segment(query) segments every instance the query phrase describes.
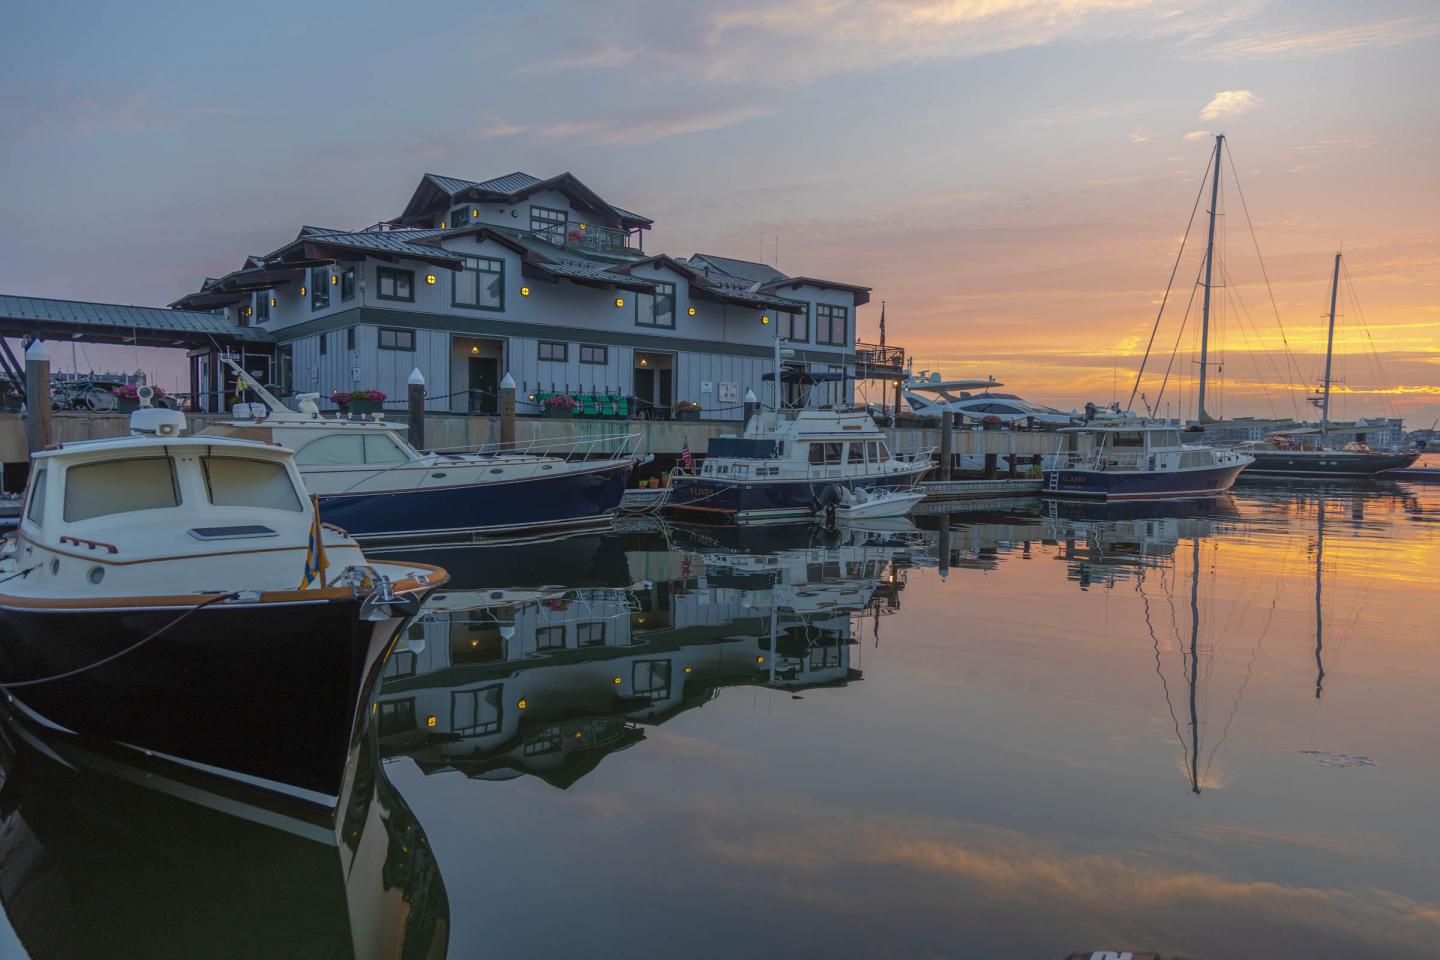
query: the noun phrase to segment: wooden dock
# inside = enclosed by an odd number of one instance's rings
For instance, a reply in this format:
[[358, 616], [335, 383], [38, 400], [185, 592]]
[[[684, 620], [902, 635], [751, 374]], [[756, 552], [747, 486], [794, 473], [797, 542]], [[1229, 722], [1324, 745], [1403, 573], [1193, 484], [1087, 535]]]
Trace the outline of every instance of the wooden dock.
[[925, 492], [927, 503], [932, 501], [1035, 496], [1041, 493], [1043, 482], [1039, 479], [962, 479], [921, 481], [918, 487]]

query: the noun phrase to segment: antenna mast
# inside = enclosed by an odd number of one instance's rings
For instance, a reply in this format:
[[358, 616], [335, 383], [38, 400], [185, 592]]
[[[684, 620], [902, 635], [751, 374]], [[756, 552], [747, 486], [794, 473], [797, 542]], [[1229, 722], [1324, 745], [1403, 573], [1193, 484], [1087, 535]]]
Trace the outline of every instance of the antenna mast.
[[1341, 263], [1341, 252], [1336, 252], [1328, 326], [1326, 359], [1322, 392], [1321, 421], [1321, 436], [1323, 441], [1327, 433], [1331, 386], [1333, 351], [1333, 338], [1335, 322], [1339, 272]]
[[1197, 418], [1200, 423], [1212, 422], [1205, 409], [1208, 366], [1208, 335], [1210, 316], [1212, 269], [1214, 257], [1214, 242], [1221, 158], [1224, 134], [1216, 134], [1214, 168], [1209, 216], [1202, 318], [1201, 348], [1197, 408]]

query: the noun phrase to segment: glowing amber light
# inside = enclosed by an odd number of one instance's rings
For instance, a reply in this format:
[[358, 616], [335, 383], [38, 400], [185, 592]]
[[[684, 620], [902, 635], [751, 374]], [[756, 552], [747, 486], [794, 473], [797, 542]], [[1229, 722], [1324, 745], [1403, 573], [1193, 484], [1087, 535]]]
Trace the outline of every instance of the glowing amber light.
[[426, 726], [430, 728], [434, 728], [437, 724], [437, 717], [434, 715], [429, 715], [426, 719]]
[[694, 306], [689, 307], [687, 312], [689, 316], [695, 316], [697, 312]]
[[442, 220], [440, 223], [440, 229], [446, 229], [447, 225], [445, 221]]
[[682, 669], [684, 673], [689, 674], [693, 672], [693, 668], [690, 666], [686, 666]]
[[756, 664], [762, 664], [766, 661], [763, 656], [756, 656]]
[[615, 685], [620, 685], [622, 682], [622, 678], [618, 676], [612, 677], [612, 683]]
[[330, 281], [333, 286], [338, 284], [338, 276], [332, 273]]
[[471, 216], [473, 217], [477, 217], [478, 215], [478, 209], [476, 209], [472, 208], [471, 212]]
[[623, 308], [624, 304], [623, 298], [616, 297], [615, 302], [615, 306], [618, 308]]
[[770, 319], [768, 315], [762, 315], [761, 322], [762, 324], [767, 325], [770, 323]]
[[427, 285], [434, 285], [437, 281], [436, 275], [432, 274], [427, 274], [425, 278]]
[[272, 297], [270, 300], [270, 306], [274, 308], [277, 304], [276, 298]]
[[520, 292], [523, 297], [528, 297], [530, 294], [530, 288], [527, 286], [521, 286]]
[[306, 289], [303, 285], [299, 291], [300, 296], [303, 297], [306, 295]]
[[526, 709], [528, 704], [526, 699], [522, 697], [517, 702], [517, 708], [521, 710]]

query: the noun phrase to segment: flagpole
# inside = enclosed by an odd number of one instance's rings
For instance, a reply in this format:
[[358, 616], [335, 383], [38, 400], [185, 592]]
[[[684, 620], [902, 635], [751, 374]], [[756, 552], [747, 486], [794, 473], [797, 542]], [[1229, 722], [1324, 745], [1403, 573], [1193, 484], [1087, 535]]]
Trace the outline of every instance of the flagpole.
[[311, 497], [314, 516], [314, 534], [316, 546], [316, 554], [315, 559], [322, 589], [326, 589], [328, 585], [327, 569], [328, 563], [323, 542], [323, 531], [318, 500], [318, 495], [312, 494]]

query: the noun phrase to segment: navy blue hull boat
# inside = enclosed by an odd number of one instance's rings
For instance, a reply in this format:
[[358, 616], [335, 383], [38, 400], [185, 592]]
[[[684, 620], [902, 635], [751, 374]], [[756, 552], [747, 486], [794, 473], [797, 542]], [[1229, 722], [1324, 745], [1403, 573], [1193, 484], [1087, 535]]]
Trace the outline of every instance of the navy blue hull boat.
[[1242, 471], [1255, 461], [1249, 454], [1202, 444], [1182, 444], [1175, 425], [1131, 419], [1094, 424], [1060, 432], [1073, 440], [1086, 431], [1094, 436], [1094, 446], [1088, 451], [1071, 450], [1054, 456], [1044, 474], [1044, 491], [1050, 495], [1116, 500], [1213, 496], [1228, 491]]

